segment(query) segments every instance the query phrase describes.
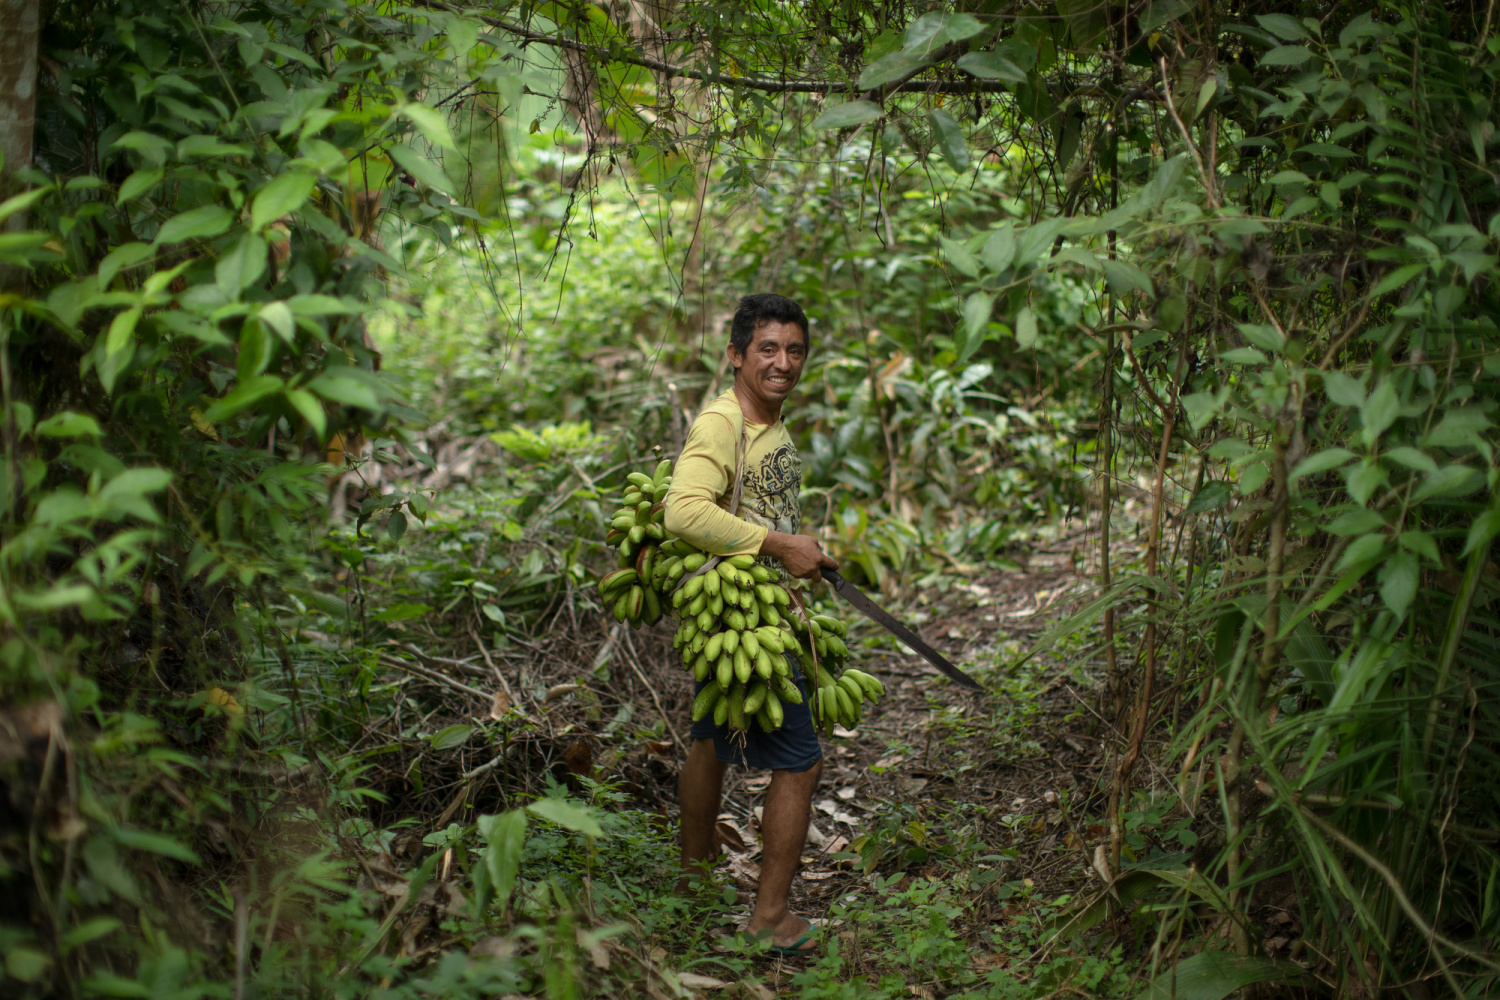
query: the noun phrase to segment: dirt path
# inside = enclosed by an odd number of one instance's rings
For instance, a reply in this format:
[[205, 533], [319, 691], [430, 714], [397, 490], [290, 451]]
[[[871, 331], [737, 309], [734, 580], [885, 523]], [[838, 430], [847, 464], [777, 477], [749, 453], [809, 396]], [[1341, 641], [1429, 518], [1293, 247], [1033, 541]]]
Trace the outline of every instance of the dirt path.
[[[1028, 880], [1052, 896], [1098, 885], [1090, 864], [1093, 846], [1104, 834], [1102, 827], [1077, 828], [1080, 798], [1097, 786], [1104, 762], [1095, 709], [1103, 664], [1088, 661], [1063, 664], [1054, 654], [1015, 669], [1015, 663], [1040, 634], [1094, 587], [1093, 578], [1080, 574], [1081, 532], [1034, 552], [1024, 569], [993, 572], [942, 593], [922, 593], [900, 613], [957, 665], [1004, 692], [998, 698], [966, 693], [865, 621], [855, 633], [870, 646], [856, 653], [857, 664], [887, 682], [887, 696], [851, 734], [840, 730], [825, 746], [826, 762], [801, 871], [792, 888], [792, 905], [800, 914], [828, 918], [838, 902], [899, 871], [927, 879], [955, 878], [951, 858], [943, 855], [960, 827], [989, 853], [1007, 852], [990, 883]], [[746, 896], [754, 890], [758, 873], [757, 818], [769, 776], [731, 770], [722, 819], [726, 825], [724, 873]], [[976, 927], [1004, 917], [1009, 904], [998, 892], [971, 916]], [[859, 861], [835, 856], [850, 851], [862, 855]], [[732, 916], [748, 918], [748, 906]]]

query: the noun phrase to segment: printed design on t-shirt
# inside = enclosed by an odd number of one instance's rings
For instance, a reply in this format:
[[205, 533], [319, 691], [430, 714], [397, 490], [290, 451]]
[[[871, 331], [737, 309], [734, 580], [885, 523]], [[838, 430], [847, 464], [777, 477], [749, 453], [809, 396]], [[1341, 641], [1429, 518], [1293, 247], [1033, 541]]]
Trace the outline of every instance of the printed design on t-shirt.
[[755, 467], [745, 469], [742, 513], [749, 522], [789, 534], [796, 534], [800, 527], [800, 503], [801, 471], [800, 458], [792, 444], [785, 444], [771, 452]]

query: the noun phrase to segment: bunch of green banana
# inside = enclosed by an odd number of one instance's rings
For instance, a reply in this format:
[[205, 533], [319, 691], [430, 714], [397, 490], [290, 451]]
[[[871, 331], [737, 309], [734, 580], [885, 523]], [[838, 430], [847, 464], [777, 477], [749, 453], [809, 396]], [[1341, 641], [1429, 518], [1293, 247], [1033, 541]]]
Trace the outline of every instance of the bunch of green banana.
[[804, 696], [792, 679], [787, 653], [797, 652], [809, 678], [817, 680], [817, 718], [829, 733], [835, 721], [850, 727], [858, 723], [861, 702], [878, 698], [883, 690], [879, 681], [858, 671], [845, 669], [836, 682], [832, 674], [847, 664], [846, 625], [832, 616], [793, 611], [791, 595], [752, 555], [716, 558], [665, 532], [662, 511], [671, 480], [672, 462], [663, 460], [652, 475], [629, 473], [629, 487], [605, 541], [620, 548], [619, 568], [600, 580], [600, 593], [617, 620], [652, 625], [669, 609], [680, 617], [672, 645], [681, 652], [682, 662], [704, 686], [694, 700], [693, 721], [710, 716], [735, 730], [747, 730], [752, 721], [769, 733], [784, 723], [784, 703], [801, 704]]
[[814, 661], [832, 673], [840, 669], [848, 662], [848, 648], [845, 642], [848, 626], [841, 620], [827, 614], [811, 614], [805, 620], [798, 616], [792, 616], [792, 625], [798, 634], [798, 639], [806, 661]]
[[627, 476], [628, 489], [623, 498], [622, 505], [611, 520], [605, 544], [618, 545], [618, 569], [602, 578], [599, 583], [600, 596], [617, 621], [628, 622], [635, 628], [656, 623], [664, 615], [660, 595], [652, 584], [660, 553], [660, 543], [667, 537], [663, 522], [664, 501], [671, 484], [672, 461], [663, 459], [651, 476], [634, 471]]
[[884, 685], [876, 678], [855, 668], [845, 668], [836, 679], [819, 664], [812, 672], [816, 682], [812, 705], [815, 723], [830, 735], [835, 724], [852, 730], [860, 722], [863, 702], [876, 703], [884, 692]]
[[795, 643], [782, 610], [790, 605], [790, 594], [772, 579], [770, 571], [746, 554], [709, 563], [711, 557], [676, 538], [662, 545], [663, 561], [658, 572], [660, 584], [680, 616], [680, 625], [672, 640], [697, 681], [706, 681], [693, 706], [693, 721], [712, 715], [716, 722], [737, 730], [746, 730], [753, 719], [768, 733], [780, 727], [784, 720], [784, 702], [801, 704], [803, 695], [791, 678], [791, 668], [784, 652]]

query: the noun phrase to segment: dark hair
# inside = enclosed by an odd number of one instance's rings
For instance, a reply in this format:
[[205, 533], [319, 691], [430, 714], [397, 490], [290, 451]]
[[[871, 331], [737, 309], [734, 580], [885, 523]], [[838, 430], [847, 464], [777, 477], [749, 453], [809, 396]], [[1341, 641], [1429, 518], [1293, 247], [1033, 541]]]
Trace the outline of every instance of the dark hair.
[[753, 339], [754, 332], [767, 322], [794, 323], [800, 327], [803, 333], [805, 348], [810, 349], [810, 336], [808, 319], [799, 304], [784, 296], [774, 293], [757, 293], [742, 297], [733, 318], [729, 345], [742, 354], [746, 353]]

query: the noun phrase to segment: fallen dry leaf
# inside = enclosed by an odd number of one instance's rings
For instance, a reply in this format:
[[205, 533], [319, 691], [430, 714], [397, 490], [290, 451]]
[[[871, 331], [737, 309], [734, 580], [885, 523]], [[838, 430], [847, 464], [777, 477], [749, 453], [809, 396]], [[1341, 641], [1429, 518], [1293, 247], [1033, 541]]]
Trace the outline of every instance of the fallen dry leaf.
[[760, 873], [760, 866], [741, 856], [731, 856], [729, 867], [732, 880], [737, 888], [747, 891], [752, 891], [758, 888]]
[[839, 873], [835, 871], [815, 871], [805, 870], [800, 873], [801, 878], [808, 881], [822, 881], [832, 877]]
[[810, 819], [806, 837], [807, 842], [818, 848], [825, 847], [829, 840], [828, 836], [818, 829]]
[[606, 971], [610, 968], [611, 960], [607, 949], [600, 941], [592, 939], [590, 935], [582, 928], [575, 928], [576, 939], [579, 946], [588, 952], [590, 960], [594, 967], [602, 971]]
[[489, 712], [489, 718], [496, 721], [503, 720], [512, 708], [512, 701], [503, 690], [494, 692]]
[[566, 695], [583, 689], [584, 685], [573, 683], [555, 684], [547, 690], [544, 696], [544, 703], [549, 703]]
[[581, 741], [576, 741], [567, 747], [563, 755], [566, 766], [571, 773], [582, 776], [590, 775], [592, 768], [592, 752], [588, 744]]
[[704, 975], [688, 972], [675, 973], [679, 981], [683, 986], [692, 989], [717, 989], [729, 986], [728, 982]]
[[823, 853], [827, 855], [833, 855], [849, 849], [850, 841], [846, 836], [840, 835], [828, 841], [824, 846]]
[[736, 852], [745, 852], [748, 848], [743, 834], [733, 822], [720, 820], [715, 827], [715, 838], [717, 843]]
[[674, 752], [672, 744], [653, 741], [647, 741], [645, 745], [647, 752], [666, 757], [672, 757]]
[[835, 794], [838, 798], [846, 802], [854, 799], [857, 793], [856, 788], [852, 786], [849, 786], [838, 789]]

